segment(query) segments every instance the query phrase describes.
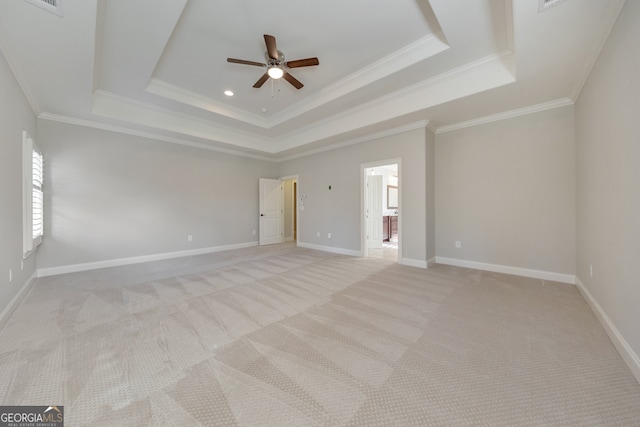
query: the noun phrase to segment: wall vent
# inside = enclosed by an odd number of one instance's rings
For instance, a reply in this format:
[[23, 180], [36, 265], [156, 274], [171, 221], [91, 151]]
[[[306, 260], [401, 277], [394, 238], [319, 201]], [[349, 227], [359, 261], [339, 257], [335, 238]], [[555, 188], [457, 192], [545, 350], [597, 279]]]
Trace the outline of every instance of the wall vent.
[[55, 14], [62, 17], [63, 15], [62, 4], [62, 0], [24, 0], [25, 2], [33, 5]]
[[539, 13], [549, 9], [567, 0], [539, 0], [539, 7], [538, 11]]

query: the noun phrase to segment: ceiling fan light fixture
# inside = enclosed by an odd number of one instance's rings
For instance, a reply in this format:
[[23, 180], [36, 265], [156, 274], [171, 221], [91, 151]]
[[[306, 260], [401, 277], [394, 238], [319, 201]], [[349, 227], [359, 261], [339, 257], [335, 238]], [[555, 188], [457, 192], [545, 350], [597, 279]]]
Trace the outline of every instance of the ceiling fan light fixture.
[[269, 68], [267, 72], [269, 76], [270, 77], [274, 79], [279, 79], [283, 77], [284, 73], [284, 72], [281, 67], [275, 66], [273, 66]]
[[[320, 65], [317, 57], [301, 59], [292, 61], [285, 61], [285, 56], [281, 51], [277, 50], [275, 37], [270, 35], [265, 34], [264, 37], [267, 50], [265, 53], [265, 63], [233, 58], [228, 58], [226, 62], [261, 67], [266, 67], [266, 72], [254, 83], [253, 88], [261, 88], [267, 80], [272, 79], [271, 81], [283, 78], [294, 87], [299, 90], [304, 86], [301, 82], [291, 75], [287, 70], [291, 68], [296, 68], [314, 66]], [[37, 0], [41, 2], [46, 0]]]

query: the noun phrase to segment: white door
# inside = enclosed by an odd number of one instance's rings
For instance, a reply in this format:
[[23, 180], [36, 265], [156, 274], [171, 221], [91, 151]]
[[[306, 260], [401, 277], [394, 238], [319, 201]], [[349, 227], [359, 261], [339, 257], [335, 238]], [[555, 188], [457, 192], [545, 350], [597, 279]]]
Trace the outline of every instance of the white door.
[[382, 193], [382, 175], [371, 175], [367, 177], [367, 226], [368, 248], [382, 248], [383, 232], [382, 222], [383, 218]]
[[259, 244], [264, 245], [280, 243], [284, 242], [283, 229], [283, 187], [281, 181], [277, 179], [269, 179], [259, 178], [259, 208], [260, 212], [259, 229]]

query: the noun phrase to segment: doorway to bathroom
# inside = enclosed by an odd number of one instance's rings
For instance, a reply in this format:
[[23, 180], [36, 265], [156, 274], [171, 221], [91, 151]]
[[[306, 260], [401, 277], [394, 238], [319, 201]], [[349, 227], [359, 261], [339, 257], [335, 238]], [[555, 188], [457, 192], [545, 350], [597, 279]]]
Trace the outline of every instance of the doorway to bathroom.
[[380, 258], [392, 260], [397, 262], [400, 258], [401, 248], [401, 230], [400, 163], [399, 159], [389, 160], [361, 165], [362, 177], [363, 224], [362, 231], [362, 256]]

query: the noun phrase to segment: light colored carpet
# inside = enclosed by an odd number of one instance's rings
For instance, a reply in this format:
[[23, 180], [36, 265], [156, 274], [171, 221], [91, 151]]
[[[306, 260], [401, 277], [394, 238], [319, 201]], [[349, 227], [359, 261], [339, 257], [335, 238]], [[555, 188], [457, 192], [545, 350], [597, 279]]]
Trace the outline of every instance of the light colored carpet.
[[446, 266], [426, 270], [400, 266], [385, 259], [361, 259], [279, 245], [266, 248], [254, 248], [39, 279], [0, 332], [0, 402], [4, 405], [65, 405], [66, 425], [279, 426], [577, 425], [640, 425], [640, 389], [575, 286]]

